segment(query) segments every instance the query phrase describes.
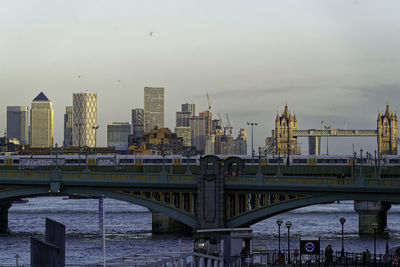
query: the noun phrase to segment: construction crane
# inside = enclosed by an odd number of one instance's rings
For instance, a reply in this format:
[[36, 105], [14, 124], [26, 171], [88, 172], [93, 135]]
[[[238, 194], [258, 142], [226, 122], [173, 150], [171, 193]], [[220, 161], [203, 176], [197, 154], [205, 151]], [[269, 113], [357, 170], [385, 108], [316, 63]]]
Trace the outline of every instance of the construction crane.
[[227, 129], [229, 129], [229, 136], [232, 136], [232, 128], [234, 127], [231, 127], [228, 115], [226, 112], [227, 123], [228, 123]]
[[208, 93], [206, 93], [208, 104], [208, 110], [212, 109], [211, 108], [211, 103]]
[[224, 130], [225, 128], [225, 127], [223, 123], [223, 121], [219, 113], [218, 112], [218, 116], [221, 122], [221, 125]]

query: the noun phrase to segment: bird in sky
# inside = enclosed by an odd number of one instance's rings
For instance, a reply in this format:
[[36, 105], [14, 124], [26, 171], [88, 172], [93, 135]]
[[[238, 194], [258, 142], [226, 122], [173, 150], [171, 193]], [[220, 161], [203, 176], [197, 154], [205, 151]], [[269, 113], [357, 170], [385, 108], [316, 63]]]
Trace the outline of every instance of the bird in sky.
[[78, 75], [78, 78], [81, 78], [81, 75]]
[[152, 36], [153, 32], [150, 32], [150, 38]]

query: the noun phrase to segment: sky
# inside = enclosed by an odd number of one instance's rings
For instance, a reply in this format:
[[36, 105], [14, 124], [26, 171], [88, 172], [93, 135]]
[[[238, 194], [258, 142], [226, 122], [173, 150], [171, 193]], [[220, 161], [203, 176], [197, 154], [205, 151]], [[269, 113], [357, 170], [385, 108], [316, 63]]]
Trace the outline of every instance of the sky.
[[[84, 0], [34, 0], [3, 0], [0, 9], [0, 135], [6, 126], [6, 106], [11, 105], [30, 105], [33, 98], [42, 91], [54, 104], [54, 140], [61, 145], [63, 138], [63, 117], [66, 105], [72, 105], [72, 93], [77, 92], [96, 92], [98, 96], [98, 145], [106, 145], [106, 125], [113, 122], [130, 121], [131, 108], [143, 108], [143, 90], [145, 86], [165, 88], [165, 126], [173, 129], [175, 125], [175, 113], [182, 103], [195, 103], [197, 112], [207, 109], [206, 92], [210, 97], [214, 116], [228, 114], [235, 136], [240, 128], [245, 128], [251, 137], [251, 131], [245, 122], [259, 122], [254, 131], [255, 148], [264, 144], [264, 138], [271, 135], [277, 111], [282, 112], [285, 104], [296, 113], [299, 129], [322, 128], [321, 120], [335, 128], [360, 129], [375, 129], [378, 110], [384, 109], [388, 100], [393, 110], [399, 111], [400, 87], [400, 30], [399, 1], [339, 0], [220, 1], [160, 0]], [[329, 138], [329, 153], [352, 153], [352, 148], [373, 151], [376, 147], [376, 137], [362, 138]], [[307, 139], [300, 139], [303, 153], [308, 153]], [[326, 147], [326, 138], [322, 139], [322, 146]]]

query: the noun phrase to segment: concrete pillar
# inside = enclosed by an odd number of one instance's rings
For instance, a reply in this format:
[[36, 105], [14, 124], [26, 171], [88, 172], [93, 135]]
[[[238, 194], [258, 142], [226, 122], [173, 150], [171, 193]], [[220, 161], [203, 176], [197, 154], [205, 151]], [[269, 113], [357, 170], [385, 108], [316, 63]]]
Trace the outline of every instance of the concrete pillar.
[[5, 201], [7, 202], [0, 202], [0, 233], [8, 233], [8, 210], [12, 205], [13, 204], [9, 201]]
[[390, 208], [391, 204], [387, 202], [377, 201], [354, 201], [354, 207], [355, 211], [359, 214], [359, 236], [369, 236], [373, 235], [373, 230], [371, 226], [372, 223], [378, 223], [377, 235], [384, 235], [384, 229], [387, 225], [387, 212]]
[[192, 228], [166, 215], [165, 214], [152, 211], [152, 233], [155, 234], [169, 234], [173, 233], [175, 234], [184, 233], [182, 234], [186, 233], [188, 234], [192, 232]]
[[309, 149], [309, 155], [320, 155], [320, 136], [310, 136], [308, 137]]

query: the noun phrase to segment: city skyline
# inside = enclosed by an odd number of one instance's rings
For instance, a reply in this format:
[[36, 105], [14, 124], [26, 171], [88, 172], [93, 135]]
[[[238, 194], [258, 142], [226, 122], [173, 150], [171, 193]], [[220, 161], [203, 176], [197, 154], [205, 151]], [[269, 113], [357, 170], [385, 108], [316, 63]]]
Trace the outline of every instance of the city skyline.
[[[199, 111], [207, 110], [206, 92], [210, 95], [214, 115], [228, 113], [235, 132], [244, 127], [250, 135], [246, 121], [255, 121], [260, 124], [254, 130], [255, 145], [262, 145], [266, 136], [270, 136], [277, 110], [282, 111], [286, 100], [290, 109], [296, 112], [300, 129], [321, 128], [321, 121], [336, 128], [376, 129], [377, 112], [383, 110], [388, 99], [392, 109], [399, 111], [400, 79], [397, 74], [400, 64], [400, 56], [397, 52], [400, 42], [397, 27], [400, 21], [396, 11], [400, 6], [397, 1], [376, 2], [372, 1], [337, 1], [330, 3], [320, 1], [294, 2], [281, 1], [277, 2], [255, 1], [251, 5], [234, 1], [213, 3], [205, 1], [201, 3], [185, 2], [160, 3], [153, 1], [133, 3], [121, 0], [120, 5], [103, 2], [101, 6], [89, 1], [85, 4], [71, 3], [67, 4], [57, 3], [45, 7], [25, 1], [25, 9], [19, 9], [18, 3], [6, 2], [0, 13], [2, 32], [0, 39], [3, 52], [0, 85], [8, 92], [13, 92], [0, 100], [0, 134], [3, 135], [6, 122], [6, 106], [28, 105], [33, 97], [42, 91], [52, 100], [54, 107], [54, 143], [62, 144], [64, 107], [72, 105], [70, 94], [77, 91], [89, 90], [98, 93], [99, 145], [105, 146], [106, 125], [114, 121], [130, 121], [131, 108], [143, 108], [143, 86], [165, 87], [165, 126], [172, 130], [175, 126], [175, 113], [182, 103], [195, 103]], [[351, 152], [353, 142], [356, 147], [371, 151], [376, 148], [376, 138], [340, 139], [329, 138], [330, 151]], [[325, 146], [323, 137], [321, 147], [323, 153]]]

